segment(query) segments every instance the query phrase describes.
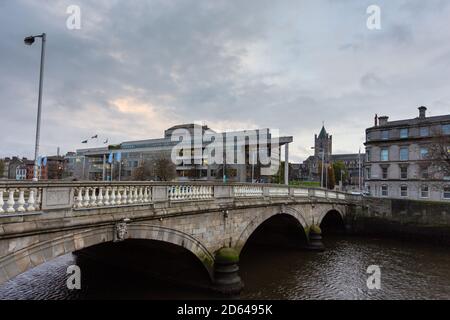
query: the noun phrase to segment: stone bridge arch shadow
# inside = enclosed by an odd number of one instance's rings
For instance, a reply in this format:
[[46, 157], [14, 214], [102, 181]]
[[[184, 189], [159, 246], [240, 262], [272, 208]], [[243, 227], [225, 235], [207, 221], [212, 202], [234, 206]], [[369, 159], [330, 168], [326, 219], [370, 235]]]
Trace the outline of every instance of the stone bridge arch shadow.
[[345, 226], [345, 212], [346, 214], [345, 208], [338, 208], [332, 207], [334, 208], [327, 208], [320, 213], [319, 217], [317, 222], [321, 229], [324, 236], [336, 234], [344, 234], [346, 229]]
[[309, 225], [303, 213], [291, 207], [282, 207], [280, 211], [275, 213], [261, 214], [256, 216], [245, 228], [239, 237], [234, 246], [239, 255], [246, 251], [252, 244], [259, 244], [267, 246], [272, 246], [303, 247], [307, 245], [308, 241], [307, 232]]
[[[44, 241], [39, 241], [0, 258], [0, 285], [29, 270], [65, 254], [77, 252], [100, 245], [108, 243], [112, 244], [114, 240], [115, 226], [110, 225], [82, 230], [77, 232], [56, 236]], [[133, 240], [150, 240], [174, 245], [187, 250], [198, 259], [206, 272], [208, 278], [212, 281], [214, 273], [214, 256], [200, 242], [190, 235], [177, 230], [172, 229], [146, 223], [132, 224], [128, 225], [127, 232], [124, 241]]]

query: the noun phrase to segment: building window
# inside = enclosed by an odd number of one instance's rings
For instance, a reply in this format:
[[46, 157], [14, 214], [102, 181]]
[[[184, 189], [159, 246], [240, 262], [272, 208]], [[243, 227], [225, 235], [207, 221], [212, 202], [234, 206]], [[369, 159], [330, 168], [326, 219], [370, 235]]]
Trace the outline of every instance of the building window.
[[424, 147], [421, 147], [420, 150], [420, 157], [423, 161], [423, 159], [427, 159], [428, 155], [428, 148]]
[[426, 185], [422, 185], [424, 186], [421, 186], [420, 190], [420, 194], [421, 198], [428, 198], [429, 196], [429, 187]]
[[400, 150], [400, 159], [401, 161], [405, 161], [409, 160], [409, 151], [408, 147], [401, 147]]
[[389, 132], [388, 130], [385, 130], [381, 131], [381, 134], [382, 140], [386, 140], [389, 139]]
[[383, 148], [382, 150], [381, 148], [381, 153], [380, 157], [381, 161], [388, 161], [389, 159], [389, 150], [387, 148]]
[[371, 179], [371, 167], [367, 167], [366, 170], [366, 177], [367, 179]]
[[385, 197], [389, 196], [388, 195], [388, 186], [386, 185], [382, 185], [381, 188], [381, 195]]
[[382, 179], [388, 179], [388, 169], [387, 167], [383, 167], [382, 170]]
[[442, 130], [443, 134], [448, 135], [450, 135], [450, 124], [446, 124], [442, 126]]
[[420, 136], [423, 137], [429, 136], [429, 128], [427, 127], [421, 127], [420, 130]]
[[444, 186], [443, 191], [443, 198], [449, 200], [450, 200], [450, 186]]
[[406, 166], [402, 166], [401, 168], [400, 166], [400, 178], [403, 179], [407, 179], [408, 177], [408, 168]]
[[400, 196], [403, 197], [407, 197], [408, 195], [408, 187], [406, 185], [402, 185], [400, 188]]
[[372, 150], [368, 149], [366, 151], [366, 161], [370, 162], [371, 160], [370, 153], [371, 155], [371, 151]]
[[428, 172], [428, 168], [426, 167], [422, 167], [420, 170], [420, 175], [422, 179], [428, 179], [429, 175]]
[[408, 130], [407, 128], [404, 128], [400, 129], [400, 138], [408, 138]]

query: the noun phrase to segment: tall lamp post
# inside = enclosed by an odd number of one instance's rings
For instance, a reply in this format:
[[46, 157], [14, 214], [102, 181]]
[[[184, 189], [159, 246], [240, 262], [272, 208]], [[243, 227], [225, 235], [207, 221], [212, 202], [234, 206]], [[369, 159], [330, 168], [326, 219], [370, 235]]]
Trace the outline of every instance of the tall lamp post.
[[[320, 150], [319, 148], [321, 155], [321, 164], [322, 162], [321, 169], [321, 179], [320, 184], [321, 188], [323, 188], [324, 172], [324, 156], [325, 158], [324, 150], [322, 147]], [[315, 147], [311, 147], [311, 149], [315, 149]]]
[[42, 33], [41, 35], [29, 36], [24, 39], [24, 43], [31, 46], [35, 41], [36, 38], [42, 38], [41, 53], [40, 73], [39, 88], [38, 106], [37, 121], [36, 131], [35, 150], [34, 170], [33, 177], [33, 181], [38, 181], [38, 164], [39, 148], [40, 132], [41, 114], [42, 96], [43, 80], [44, 68], [45, 52], [46, 34]]

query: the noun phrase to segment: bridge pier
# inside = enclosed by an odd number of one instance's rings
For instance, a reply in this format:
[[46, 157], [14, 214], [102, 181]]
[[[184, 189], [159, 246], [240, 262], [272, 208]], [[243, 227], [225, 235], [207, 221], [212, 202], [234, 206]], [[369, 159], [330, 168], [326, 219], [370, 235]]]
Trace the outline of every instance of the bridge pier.
[[222, 294], [229, 295], [239, 295], [243, 288], [243, 284], [240, 277], [238, 273], [239, 269], [238, 262], [239, 264], [239, 255], [237, 251], [232, 248], [222, 248], [216, 252], [215, 256], [214, 269], [214, 284], [213, 289], [218, 292]]
[[321, 251], [325, 250], [325, 247], [322, 242], [322, 232], [319, 226], [314, 225], [309, 228], [308, 237], [308, 243], [307, 248], [308, 250]]

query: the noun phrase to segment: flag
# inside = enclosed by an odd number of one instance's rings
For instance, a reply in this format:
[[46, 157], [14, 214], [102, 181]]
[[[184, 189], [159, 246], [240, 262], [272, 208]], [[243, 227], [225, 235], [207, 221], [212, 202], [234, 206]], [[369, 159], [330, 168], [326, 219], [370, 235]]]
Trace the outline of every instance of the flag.
[[45, 167], [47, 164], [47, 157], [44, 157], [42, 163], [43, 166]]
[[109, 155], [108, 162], [111, 163], [113, 162], [113, 155], [112, 151]]
[[98, 137], [97, 133], [96, 135], [92, 136], [91, 139], [97, 139]]
[[85, 141], [80, 142], [84, 144], [88, 143], [88, 140], [83, 140]]
[[120, 162], [121, 160], [121, 152], [117, 152], [119, 153], [116, 153], [116, 161]]
[[37, 159], [37, 166], [40, 167], [41, 165], [42, 159], [43, 158], [39, 157]]

